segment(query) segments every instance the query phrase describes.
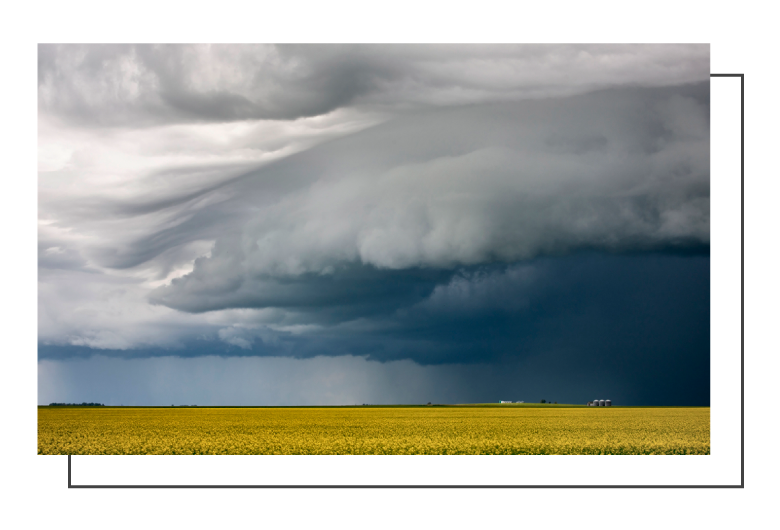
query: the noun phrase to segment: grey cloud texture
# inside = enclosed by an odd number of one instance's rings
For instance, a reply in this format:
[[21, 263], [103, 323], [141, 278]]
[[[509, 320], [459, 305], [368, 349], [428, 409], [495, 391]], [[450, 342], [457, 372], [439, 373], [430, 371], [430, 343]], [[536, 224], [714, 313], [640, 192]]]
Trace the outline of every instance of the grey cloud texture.
[[[192, 272], [151, 293], [153, 301], [188, 312], [241, 307], [298, 307], [317, 304], [334, 287], [332, 303], [351, 303], [361, 300], [360, 275], [354, 275], [354, 289], [336, 288], [341, 277], [353, 280], [347, 269], [355, 264], [371, 268], [377, 282], [387, 281], [392, 270], [446, 270], [590, 250], [625, 252], [703, 248], [709, 246], [709, 149], [708, 84], [655, 89], [615, 89], [562, 99], [472, 106], [402, 117], [287, 158], [235, 181], [234, 198], [219, 206], [234, 212], [252, 212], [238, 229], [217, 238], [211, 256], [197, 259]], [[187, 219], [173, 229], [187, 231]]]
[[240, 45], [43, 45], [39, 45], [39, 111], [71, 123], [87, 126], [133, 127], [164, 123], [215, 122], [255, 119], [289, 120], [325, 114], [344, 107], [378, 107], [398, 110], [568, 95], [619, 85], [659, 86], [703, 81], [709, 77], [709, 45]]
[[403, 312], [333, 325], [258, 325], [253, 310], [214, 312], [230, 325], [220, 328], [223, 349], [206, 340], [182, 350], [113, 351], [78, 348], [82, 359], [68, 360], [73, 350], [40, 349], [45, 355], [39, 362], [39, 398], [44, 404], [66, 395], [69, 401], [98, 401], [115, 404], [285, 405], [374, 403], [485, 402], [507, 399], [533, 401], [544, 399], [578, 403], [603, 394], [622, 404], [701, 405], [709, 404], [709, 258], [662, 255], [606, 256], [593, 254], [589, 257], [552, 258], [506, 267], [460, 274], [436, 287], [431, 297]]
[[532, 351], [512, 346], [536, 333], [531, 323], [545, 299], [572, 302], [548, 287], [567, 274], [537, 260], [592, 252], [624, 254], [708, 252], [709, 236], [709, 45], [570, 45], [316, 46], [40, 45], [39, 54], [39, 338], [41, 358], [77, 356], [99, 351], [111, 356], [363, 356], [384, 361], [411, 359], [422, 363], [473, 362]]

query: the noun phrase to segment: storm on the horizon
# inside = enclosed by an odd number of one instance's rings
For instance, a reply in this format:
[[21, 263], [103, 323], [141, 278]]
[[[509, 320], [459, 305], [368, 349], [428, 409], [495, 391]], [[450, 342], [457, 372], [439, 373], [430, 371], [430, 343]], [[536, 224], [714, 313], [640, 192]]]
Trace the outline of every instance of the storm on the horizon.
[[38, 343], [39, 403], [84, 401], [118, 405], [308, 405], [378, 403], [458, 403], [514, 400], [577, 403], [606, 398], [623, 405], [710, 405], [710, 300], [709, 45], [68, 45], [38, 47]]

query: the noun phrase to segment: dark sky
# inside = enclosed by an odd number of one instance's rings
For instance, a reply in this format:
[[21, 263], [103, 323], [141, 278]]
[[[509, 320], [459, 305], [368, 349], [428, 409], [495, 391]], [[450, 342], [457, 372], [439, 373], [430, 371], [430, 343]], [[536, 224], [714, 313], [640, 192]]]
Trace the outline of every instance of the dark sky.
[[39, 46], [39, 401], [97, 401], [112, 404], [267, 405], [442, 402], [549, 401], [581, 403], [593, 399], [611, 399], [617, 404], [709, 405], [709, 47], [696, 45], [544, 46]]

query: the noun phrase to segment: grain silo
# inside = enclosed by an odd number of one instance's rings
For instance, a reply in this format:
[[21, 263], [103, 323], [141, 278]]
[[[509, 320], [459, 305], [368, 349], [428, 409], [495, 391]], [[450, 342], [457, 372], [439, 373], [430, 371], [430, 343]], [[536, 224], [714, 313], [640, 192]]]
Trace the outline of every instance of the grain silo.
[[605, 400], [599, 400], [599, 406], [605, 406]]
[[593, 406], [599, 406], [599, 400], [597, 399], [593, 401]]
[[611, 400], [605, 400], [605, 406], [609, 406], [608, 407], [612, 405], [612, 404]]

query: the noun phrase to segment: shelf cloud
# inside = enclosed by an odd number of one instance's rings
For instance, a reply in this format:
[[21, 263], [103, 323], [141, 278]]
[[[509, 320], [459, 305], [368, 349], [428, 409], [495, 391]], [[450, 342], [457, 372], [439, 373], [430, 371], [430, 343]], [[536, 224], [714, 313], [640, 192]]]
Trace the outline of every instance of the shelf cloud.
[[[708, 385], [709, 303], [710, 188], [709, 183], [709, 45], [40, 45], [38, 68], [39, 140], [39, 358], [46, 361], [48, 382], [57, 363], [99, 355], [101, 366], [120, 366], [104, 359], [219, 358], [286, 357], [320, 363], [341, 355], [364, 359], [343, 364], [359, 371], [363, 362], [393, 363], [394, 374], [408, 366], [456, 366], [452, 381], [464, 381], [470, 366], [536, 367], [538, 377], [551, 378], [556, 364], [578, 365], [580, 359], [600, 353], [614, 359], [647, 396], [658, 386], [641, 379], [650, 362], [697, 377], [689, 401], [703, 401]], [[614, 365], [603, 372], [619, 377]]]
[[[672, 89], [623, 89], [558, 100], [468, 107], [397, 119], [294, 156], [250, 174], [231, 185], [234, 199], [220, 202], [215, 210], [252, 211], [244, 224], [217, 240], [210, 257], [197, 260], [191, 273], [153, 291], [151, 300], [177, 309], [195, 312], [233, 307], [305, 306], [342, 279], [350, 281], [348, 269], [356, 264], [371, 268], [378, 283], [393, 271], [410, 269], [441, 270], [519, 261], [586, 250], [617, 252], [703, 248], [709, 244], [709, 171], [707, 86], [698, 85]], [[187, 231], [189, 221], [178, 225], [175, 230]], [[208, 215], [209, 208], [202, 208], [197, 215]], [[354, 288], [357, 299], [364, 292]]]

